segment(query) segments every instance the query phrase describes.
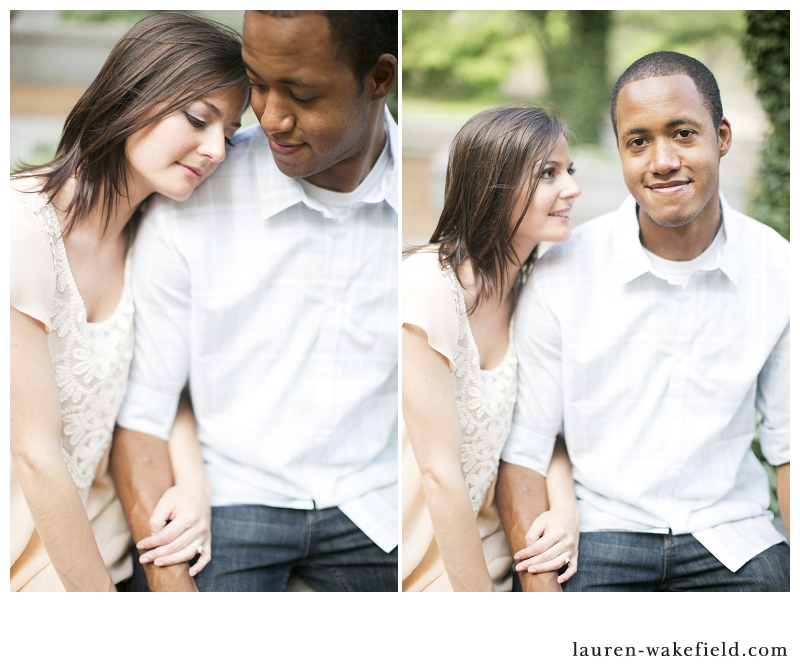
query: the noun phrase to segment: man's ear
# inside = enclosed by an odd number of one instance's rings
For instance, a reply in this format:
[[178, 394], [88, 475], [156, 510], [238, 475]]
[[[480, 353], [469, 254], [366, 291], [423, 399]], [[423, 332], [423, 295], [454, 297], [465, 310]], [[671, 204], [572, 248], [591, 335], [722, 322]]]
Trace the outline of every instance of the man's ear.
[[732, 133], [730, 124], [726, 117], [722, 116], [718, 129], [718, 135], [720, 151], [720, 158], [726, 155], [730, 148], [732, 141]]
[[373, 101], [377, 101], [386, 97], [392, 89], [396, 81], [397, 75], [397, 61], [396, 57], [390, 54], [382, 54], [377, 61], [368, 74], [366, 78], [365, 88], [369, 91]]

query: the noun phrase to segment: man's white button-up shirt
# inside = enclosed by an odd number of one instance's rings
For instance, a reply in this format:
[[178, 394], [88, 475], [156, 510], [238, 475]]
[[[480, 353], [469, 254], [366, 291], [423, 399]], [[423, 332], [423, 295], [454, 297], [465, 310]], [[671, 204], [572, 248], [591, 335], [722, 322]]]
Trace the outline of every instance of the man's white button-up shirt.
[[555, 246], [538, 261], [520, 299], [516, 317], [516, 341], [519, 360], [519, 391], [512, 428], [502, 459], [546, 474], [556, 436], [563, 425], [581, 510], [581, 531], [613, 530], [690, 533], [728, 568], [734, 571], [763, 550], [785, 539], [771, 525], [767, 477], [750, 448], [758, 420], [762, 452], [773, 465], [789, 462], [789, 244], [774, 231], [722, 204], [724, 239], [715, 258], [692, 274], [686, 289], [659, 276], [640, 242], [635, 201], [630, 196], [618, 210], [574, 229], [571, 241]]
[[153, 203], [135, 243], [133, 261], [136, 341], [127, 394], [118, 419], [120, 426], [168, 439], [181, 391], [188, 379], [214, 506], [256, 504], [301, 509], [338, 507], [387, 553], [397, 545], [398, 231], [398, 163], [397, 126], [386, 111], [388, 161], [379, 159], [359, 202], [336, 214], [306, 193], [301, 182], [283, 175], [274, 163], [266, 138], [258, 125], [238, 132], [223, 164], [184, 204], [159, 198]]

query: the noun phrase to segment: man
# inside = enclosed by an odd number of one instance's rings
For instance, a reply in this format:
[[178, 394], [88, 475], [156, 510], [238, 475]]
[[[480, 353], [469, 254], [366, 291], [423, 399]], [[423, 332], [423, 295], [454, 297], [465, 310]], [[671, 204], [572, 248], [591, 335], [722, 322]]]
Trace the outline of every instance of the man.
[[[384, 106], [397, 74], [397, 12], [250, 12], [244, 18], [243, 57], [252, 85], [252, 105], [260, 124], [237, 134], [221, 168], [183, 204], [158, 200], [138, 236], [135, 252], [136, 350], [113, 449], [113, 472], [135, 541], [151, 534], [147, 522], [161, 494], [172, 485], [167, 444], [181, 391], [188, 378], [211, 495], [213, 559], [195, 578], [200, 591], [283, 591], [292, 570], [315, 590], [390, 591], [397, 590], [397, 164], [397, 126]], [[162, 568], [145, 565], [151, 590], [195, 590], [188, 563]]]
[[[517, 308], [519, 394], [511, 433], [503, 453], [498, 490], [499, 511], [513, 551], [519, 561], [536, 539], [527, 533], [534, 518], [547, 507], [543, 481], [561, 423], [572, 462], [581, 517], [580, 562], [577, 574], [563, 586], [566, 591], [783, 591], [789, 588], [789, 548], [771, 524], [767, 477], [750, 448], [758, 415], [761, 451], [778, 470], [778, 497], [789, 535], [789, 244], [774, 231], [731, 209], [719, 193], [719, 162], [731, 145], [731, 125], [723, 115], [717, 82], [704, 65], [682, 54], [661, 51], [638, 60], [621, 77], [612, 94], [611, 113], [629, 197], [619, 210], [578, 227], [569, 242], [554, 247], [538, 262]], [[554, 572], [538, 575], [525, 572], [520, 575], [523, 590], [559, 590]]]

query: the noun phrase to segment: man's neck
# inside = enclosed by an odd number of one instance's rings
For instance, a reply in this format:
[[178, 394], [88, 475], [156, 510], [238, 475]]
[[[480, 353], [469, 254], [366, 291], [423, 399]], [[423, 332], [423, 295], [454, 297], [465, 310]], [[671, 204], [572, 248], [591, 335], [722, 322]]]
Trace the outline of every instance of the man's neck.
[[382, 113], [369, 124], [370, 128], [364, 130], [368, 137], [365, 148], [349, 159], [342, 161], [318, 174], [307, 177], [306, 181], [315, 186], [337, 192], [348, 193], [354, 191], [367, 176], [377, 161], [388, 139], [383, 115]]
[[722, 222], [722, 218], [718, 194], [715, 194], [697, 217], [685, 225], [673, 228], [659, 225], [637, 204], [637, 216], [639, 224], [641, 244], [649, 251], [662, 258], [674, 261], [687, 261], [696, 258], [710, 246], [718, 232]]

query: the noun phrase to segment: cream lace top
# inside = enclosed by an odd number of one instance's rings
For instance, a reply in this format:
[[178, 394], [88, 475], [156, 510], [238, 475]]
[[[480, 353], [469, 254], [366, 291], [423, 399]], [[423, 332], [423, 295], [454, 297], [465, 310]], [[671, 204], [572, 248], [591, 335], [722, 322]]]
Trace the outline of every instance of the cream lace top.
[[61, 404], [62, 418], [61, 452], [78, 489], [88, 488], [92, 483], [99, 463], [110, 446], [116, 417], [124, 396], [133, 349], [133, 300], [130, 285], [130, 252], [126, 260], [124, 286], [121, 298], [113, 314], [102, 322], [88, 322], [85, 308], [70, 269], [58, 219], [52, 205], [41, 195], [23, 194], [27, 206], [39, 222], [20, 216], [12, 216], [12, 242], [15, 254], [23, 264], [18, 273], [16, 263], [12, 261], [12, 305], [43, 323], [48, 333], [48, 342]]
[[[516, 398], [517, 380], [517, 360], [513, 333], [514, 323], [512, 318], [509, 331], [509, 346], [501, 363], [489, 371], [480, 368], [480, 355], [469, 323], [463, 290], [453, 270], [439, 267], [438, 256], [435, 252], [422, 251], [411, 256], [403, 264], [404, 275], [403, 322], [415, 324], [426, 331], [431, 346], [450, 361], [451, 377], [461, 426], [462, 444], [462, 470], [473, 508], [477, 514], [483, 505], [486, 494], [497, 474], [501, 452], [509, 432]], [[427, 285], [428, 289], [423, 292], [414, 292], [416, 305], [407, 300], [406, 291], [417, 282]]]

